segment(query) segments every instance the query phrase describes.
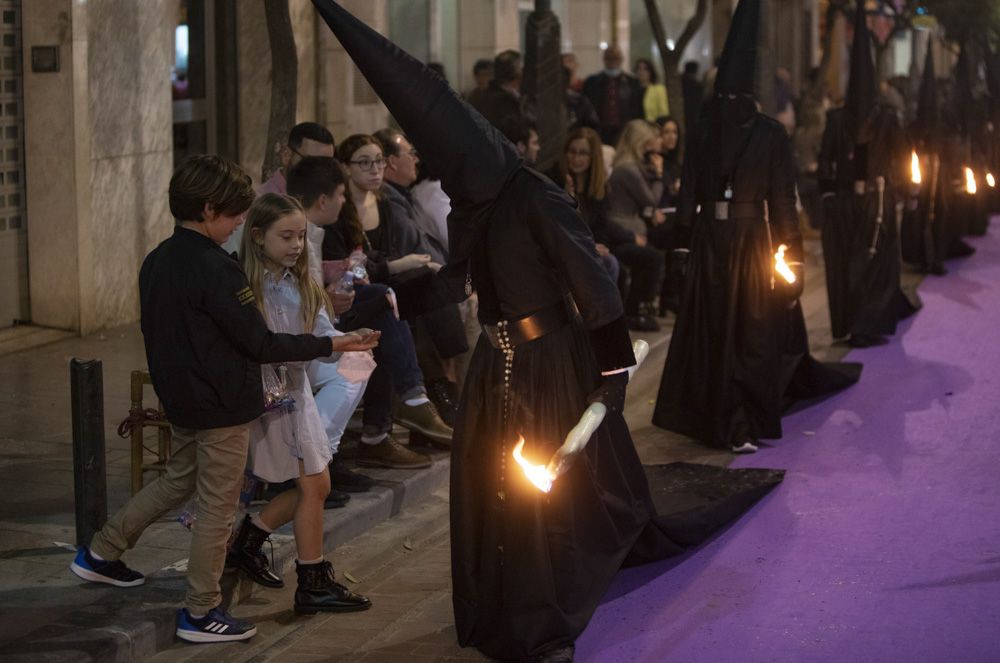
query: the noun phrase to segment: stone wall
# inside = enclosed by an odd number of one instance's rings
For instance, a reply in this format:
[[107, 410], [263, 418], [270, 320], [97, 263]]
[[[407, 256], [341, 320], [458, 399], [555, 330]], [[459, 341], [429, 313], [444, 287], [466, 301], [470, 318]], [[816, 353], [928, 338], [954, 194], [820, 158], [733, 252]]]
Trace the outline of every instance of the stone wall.
[[26, 66], [24, 83], [27, 212], [29, 232], [29, 260], [32, 319], [37, 324], [86, 332], [135, 320], [138, 316], [137, 273], [144, 255], [172, 231], [172, 223], [165, 198], [172, 168], [170, 77], [175, 0], [146, 0], [140, 5], [129, 0], [93, 0], [85, 4], [68, 0], [39, 0], [23, 4], [23, 45], [27, 63], [32, 45], [60, 45], [60, 72], [34, 74]]

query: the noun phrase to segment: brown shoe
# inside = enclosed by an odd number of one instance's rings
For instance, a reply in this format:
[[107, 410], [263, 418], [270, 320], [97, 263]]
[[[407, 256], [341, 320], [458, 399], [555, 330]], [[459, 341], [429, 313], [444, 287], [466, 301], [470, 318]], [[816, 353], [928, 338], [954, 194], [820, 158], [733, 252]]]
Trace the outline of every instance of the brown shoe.
[[357, 465], [368, 467], [377, 467], [395, 469], [419, 469], [431, 466], [432, 461], [429, 456], [409, 450], [398, 442], [389, 434], [379, 443], [375, 445], [367, 444], [363, 442], [358, 445], [358, 454], [356, 460]]
[[450, 449], [453, 433], [453, 429], [444, 422], [441, 418], [432, 402], [428, 401], [420, 405], [412, 406], [401, 403], [395, 417], [396, 422], [409, 430], [418, 432], [439, 446]]

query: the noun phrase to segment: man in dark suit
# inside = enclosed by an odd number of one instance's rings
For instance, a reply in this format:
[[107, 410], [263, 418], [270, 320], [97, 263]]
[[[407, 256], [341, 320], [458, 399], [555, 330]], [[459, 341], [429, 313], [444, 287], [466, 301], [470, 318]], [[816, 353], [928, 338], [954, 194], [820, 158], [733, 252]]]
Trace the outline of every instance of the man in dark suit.
[[613, 44], [605, 49], [603, 56], [605, 68], [602, 72], [589, 76], [584, 82], [583, 95], [589, 99], [597, 111], [600, 122], [599, 133], [603, 143], [614, 146], [622, 129], [627, 122], [643, 117], [643, 92], [637, 79], [633, 76], [622, 71], [623, 55], [619, 45]]
[[497, 55], [493, 64], [493, 78], [484, 92], [468, 99], [469, 103], [495, 127], [499, 127], [511, 116], [519, 117], [525, 114], [525, 103], [520, 91], [523, 75], [523, 61], [520, 53], [513, 50], [506, 50]]

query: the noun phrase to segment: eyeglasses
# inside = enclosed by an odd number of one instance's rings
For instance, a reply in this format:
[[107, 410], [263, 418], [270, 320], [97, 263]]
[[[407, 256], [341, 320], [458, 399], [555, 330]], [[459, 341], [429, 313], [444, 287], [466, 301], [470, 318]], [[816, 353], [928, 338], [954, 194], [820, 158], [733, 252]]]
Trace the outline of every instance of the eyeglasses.
[[382, 156], [374, 160], [365, 158], [366, 159], [362, 159], [349, 161], [350, 164], [356, 166], [363, 171], [369, 171], [375, 168], [380, 170], [385, 168], [386, 161]]
[[591, 152], [588, 150], [580, 150], [570, 149], [566, 152], [568, 156], [575, 157], [587, 157], [591, 156]]

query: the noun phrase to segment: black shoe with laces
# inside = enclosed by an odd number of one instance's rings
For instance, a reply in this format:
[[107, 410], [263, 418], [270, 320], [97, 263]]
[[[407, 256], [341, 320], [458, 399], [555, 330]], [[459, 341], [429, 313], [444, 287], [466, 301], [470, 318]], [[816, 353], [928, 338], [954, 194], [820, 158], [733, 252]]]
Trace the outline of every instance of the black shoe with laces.
[[340, 458], [340, 454], [334, 454], [329, 466], [329, 470], [332, 492], [333, 490], [351, 493], [368, 492], [375, 484], [375, 480], [370, 477], [351, 470], [346, 465]]
[[146, 578], [140, 573], [128, 568], [124, 563], [119, 560], [109, 561], [99, 560], [94, 557], [87, 546], [79, 546], [76, 557], [69, 568], [73, 573], [84, 580], [108, 584], [120, 587], [131, 587], [143, 585]]
[[349, 493], [333, 488], [331, 488], [330, 492], [324, 501], [324, 509], [341, 508], [345, 507], [350, 500], [351, 497]]
[[442, 420], [450, 427], [454, 427], [456, 417], [458, 408], [457, 403], [457, 386], [445, 378], [430, 381], [426, 386], [428, 396], [434, 404]]

